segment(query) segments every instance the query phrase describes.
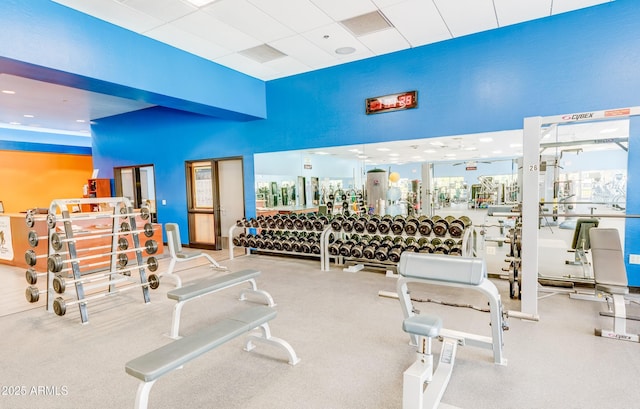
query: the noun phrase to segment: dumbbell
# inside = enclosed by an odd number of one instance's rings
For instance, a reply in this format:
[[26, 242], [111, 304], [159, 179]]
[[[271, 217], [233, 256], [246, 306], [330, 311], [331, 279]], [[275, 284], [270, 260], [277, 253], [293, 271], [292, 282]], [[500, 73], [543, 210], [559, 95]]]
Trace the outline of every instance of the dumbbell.
[[400, 235], [403, 233], [405, 225], [405, 220], [403, 216], [399, 215], [395, 217], [394, 217], [393, 221], [391, 224], [390, 228], [392, 233], [396, 235]]
[[333, 217], [330, 223], [332, 230], [337, 232], [341, 231], [343, 227], [342, 226], [344, 220], [347, 220], [341, 215], [336, 215], [338, 216]]
[[404, 227], [404, 230], [406, 234], [413, 236], [414, 235], [418, 232], [419, 225], [419, 221], [415, 217], [411, 217], [406, 220]]
[[340, 249], [343, 243], [344, 242], [340, 239], [339, 239], [329, 244], [328, 249], [330, 255], [333, 256], [339, 256], [340, 254]]
[[405, 241], [400, 240], [391, 247], [388, 251], [387, 256], [390, 262], [397, 263], [400, 261], [401, 254], [405, 251], [406, 246], [404, 242]]
[[[93, 255], [72, 259], [63, 259], [61, 254], [56, 253], [52, 255], [47, 258], [47, 267], [50, 272], [59, 273], [65, 271], [69, 271], [73, 269], [70, 267], [64, 269], [63, 266], [66, 263], [70, 263], [104, 257], [109, 254], [99, 254]], [[119, 266], [123, 267], [128, 264], [128, 258], [127, 254], [123, 253], [119, 253], [117, 256], [117, 262]], [[92, 264], [93, 265], [100, 265], [105, 264], [110, 262], [110, 260], [106, 260], [104, 261]]]
[[121, 293], [129, 290], [133, 288], [144, 287], [149, 287], [152, 289], [156, 289], [159, 287], [160, 283], [159, 277], [155, 274], [151, 274], [146, 282], [132, 285], [112, 291], [100, 293], [92, 296], [77, 300], [67, 301], [61, 297], [56, 297], [53, 301], [53, 308], [56, 315], [62, 316], [66, 314], [67, 307], [78, 304], [85, 304], [90, 301], [104, 297]]
[[[127, 213], [127, 209], [123, 207], [120, 214], [105, 214], [85, 215], [66, 218], [62, 218], [58, 219], [56, 215], [52, 213], [49, 213], [46, 218], [46, 222], [48, 227], [52, 229], [55, 228], [58, 222], [71, 222], [81, 220], [92, 220], [108, 218], [116, 218], [132, 216], [137, 216], [139, 213]], [[143, 220], [148, 220], [150, 217], [150, 211], [148, 207], [142, 207], [139, 214]], [[124, 213], [122, 212], [124, 209]]]
[[[32, 267], [36, 265], [38, 259], [49, 257], [46, 253], [38, 255], [33, 249], [29, 249], [25, 251], [25, 260], [26, 264]], [[87, 251], [99, 249], [110, 249], [111, 247], [109, 244], [104, 246], [99, 246], [90, 248], [82, 249], [78, 249], [78, 251]], [[68, 252], [62, 252], [58, 254], [68, 254]]]
[[353, 230], [357, 233], [364, 233], [366, 230], [367, 217], [361, 216], [354, 221], [353, 226]]
[[459, 218], [453, 220], [449, 222], [449, 234], [453, 237], [461, 237], [464, 231], [467, 227], [471, 225], [471, 219], [466, 216], [462, 216]]
[[418, 252], [419, 247], [418, 244], [417, 240], [413, 237], [406, 237], [405, 242], [406, 246], [404, 251], [409, 252]]
[[393, 221], [392, 217], [386, 214], [378, 224], [378, 231], [382, 234], [388, 234], [390, 230], [391, 226], [391, 224]]
[[353, 217], [344, 217], [342, 221], [342, 229], [344, 232], [349, 233], [353, 231], [355, 221]]
[[70, 238], [63, 238], [60, 234], [55, 232], [51, 234], [50, 241], [51, 246], [56, 250], [60, 250], [65, 242], [73, 242], [83, 240], [87, 240], [99, 238], [111, 237], [124, 234], [135, 233], [143, 233], [147, 237], [152, 237], [154, 232], [153, 227], [150, 223], [145, 223], [143, 230], [130, 231], [128, 223], [122, 223], [120, 227], [120, 232], [116, 233], [109, 233], [94, 235], [89, 235]]
[[419, 221], [418, 230], [422, 236], [426, 236], [430, 235], [434, 225], [434, 223], [429, 217], [425, 216], [420, 216]]
[[354, 258], [363, 258], [363, 250], [367, 243], [367, 239], [363, 238], [361, 238], [359, 242], [354, 244], [351, 249], [350, 256]]
[[365, 226], [366, 230], [369, 234], [375, 234], [378, 230], [378, 224], [380, 220], [379, 216], [374, 215], [368, 219]]
[[46, 272], [42, 272], [38, 273], [35, 269], [31, 268], [28, 268], [25, 273], [25, 278], [28, 284], [29, 284], [33, 285], [37, 283], [38, 277], [44, 276], [48, 274]]
[[431, 242], [428, 238], [423, 237], [418, 240], [418, 252], [421, 253], [433, 253], [435, 249]]
[[294, 220], [295, 214], [291, 214], [286, 218], [284, 220], [284, 225], [285, 229], [289, 230], [293, 230], [294, 228]]
[[323, 215], [316, 218], [313, 223], [314, 229], [317, 231], [322, 231], [329, 223], [329, 219], [325, 216]]
[[34, 230], [30, 230], [27, 236], [29, 245], [33, 248], [37, 247], [39, 243], [40, 240], [48, 239], [48, 236], [38, 236], [38, 233]]
[[[126, 276], [130, 276], [132, 271], [137, 269], [146, 268], [150, 271], [153, 272], [157, 271], [159, 265], [157, 259], [152, 256], [147, 259], [146, 263], [140, 265], [136, 265], [128, 267], [122, 266], [115, 271], [91, 275], [86, 281], [87, 282], [97, 281], [98, 277], [110, 276], [114, 274], [121, 274]], [[64, 293], [67, 284], [78, 282], [84, 282], [86, 279], [72, 280], [66, 281], [61, 275], [57, 274], [53, 281], [54, 290], [58, 293]], [[97, 279], [91, 279], [95, 277]]]
[[435, 235], [439, 237], [444, 237], [448, 231], [449, 225], [449, 223], [443, 218], [439, 216], [433, 216], [432, 219], [434, 222], [432, 230]]
[[390, 238], [385, 238], [377, 247], [374, 254], [375, 259], [382, 262], [386, 261], [388, 258], [388, 253], [394, 243], [393, 242]]
[[[34, 303], [39, 301], [40, 293], [41, 293], [39, 289], [35, 286], [31, 285], [26, 288], [25, 295], [26, 298], [29, 303]], [[45, 292], [47, 291], [42, 291]]]
[[306, 215], [304, 214], [299, 214], [297, 218], [295, 218], [293, 222], [295, 230], [304, 230], [304, 219], [306, 219]]
[[[117, 255], [118, 259], [126, 259], [128, 262], [128, 256], [124, 253], [128, 252], [139, 251], [145, 251], [149, 254], [156, 254], [158, 247], [156, 240], [147, 240], [144, 247], [132, 248], [131, 249], [127, 248], [113, 252], [102, 253], [80, 257], [73, 259], [63, 259], [62, 254], [58, 253], [52, 255], [48, 257], [47, 264], [49, 271], [56, 272], [61, 272], [63, 263], [67, 263], [76, 262], [99, 258], [111, 255]], [[122, 242], [119, 242], [119, 248], [128, 247], [128, 243], [124, 246]]]

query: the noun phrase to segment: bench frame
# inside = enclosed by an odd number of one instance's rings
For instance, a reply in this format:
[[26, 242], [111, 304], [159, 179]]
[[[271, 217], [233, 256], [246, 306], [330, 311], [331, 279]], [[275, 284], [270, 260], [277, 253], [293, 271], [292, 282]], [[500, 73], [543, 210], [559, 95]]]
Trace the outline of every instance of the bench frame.
[[[247, 272], [248, 277], [246, 279], [234, 280], [226, 284], [221, 282], [217, 283], [212, 283], [211, 289], [196, 295], [184, 294], [182, 300], [177, 301], [173, 309], [171, 329], [168, 336], [173, 339], [180, 339], [179, 332], [181, 313], [185, 303], [199, 298], [240, 284], [247, 283], [251, 285], [251, 289], [245, 289], [240, 293], [239, 300], [244, 301], [247, 293], [252, 293], [264, 297], [269, 307], [275, 307], [276, 305], [271, 295], [267, 292], [263, 290], [258, 290], [255, 278], [261, 272], [254, 270], [242, 270]], [[187, 286], [179, 288], [173, 291], [188, 288], [189, 284]], [[170, 298], [172, 291], [168, 291], [166, 295]], [[223, 279], [224, 275], [212, 280]], [[192, 284], [197, 285], [198, 281]], [[205, 279], [204, 281], [211, 279]]]
[[[156, 381], [165, 375], [183, 367], [183, 365], [189, 362], [199, 356], [214, 349], [235, 338], [250, 333], [244, 349], [246, 351], [251, 351], [256, 348], [252, 341], [257, 341], [273, 345], [281, 348], [285, 350], [288, 356], [288, 363], [293, 366], [297, 364], [300, 360], [289, 343], [282, 339], [272, 336], [268, 322], [275, 317], [275, 314], [269, 318], [264, 318], [257, 321], [266, 321], [255, 325], [249, 324], [245, 331], [234, 336], [219, 344], [208, 347], [195, 356], [180, 363], [174, 363], [169, 370], [152, 380], [146, 381], [137, 376], [130, 373], [133, 376], [141, 380], [136, 393], [135, 409], [148, 409], [148, 404], [150, 391]], [[216, 324], [221, 324], [228, 320], [236, 320], [233, 316], [226, 319]], [[185, 339], [198, 336], [198, 333], [182, 338]], [[259, 329], [262, 333], [252, 334], [250, 332]], [[151, 354], [164, 348], [161, 347], [149, 353]], [[263, 309], [269, 307], [252, 307], [255, 309]], [[125, 365], [125, 369], [129, 368], [131, 361]], [[173, 342], [181, 342], [181, 339]]]

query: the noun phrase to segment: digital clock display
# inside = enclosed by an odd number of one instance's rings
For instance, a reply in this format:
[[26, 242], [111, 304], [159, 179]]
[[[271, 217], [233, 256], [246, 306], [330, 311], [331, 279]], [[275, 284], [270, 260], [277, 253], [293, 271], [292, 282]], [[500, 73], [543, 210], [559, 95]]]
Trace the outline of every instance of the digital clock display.
[[370, 98], [366, 98], [366, 114], [372, 114], [386, 112], [409, 109], [417, 107], [417, 91], [409, 91], [407, 92]]

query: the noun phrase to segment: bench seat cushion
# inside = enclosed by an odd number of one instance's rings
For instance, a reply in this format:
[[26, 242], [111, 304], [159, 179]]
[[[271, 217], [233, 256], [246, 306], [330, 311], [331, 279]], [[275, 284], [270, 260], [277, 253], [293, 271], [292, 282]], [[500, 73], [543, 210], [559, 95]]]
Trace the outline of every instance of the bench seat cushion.
[[427, 337], [434, 338], [438, 336], [443, 324], [442, 319], [436, 316], [422, 315], [416, 315], [406, 318], [403, 322], [403, 330], [408, 333]]
[[203, 280], [177, 288], [167, 292], [167, 298], [178, 301], [183, 301], [209, 293], [256, 277], [261, 273], [256, 270], [243, 270], [217, 277]]
[[485, 260], [480, 258], [456, 257], [445, 255], [422, 253], [415, 253], [403, 252], [398, 267], [398, 272], [405, 277], [409, 277], [458, 283], [472, 285], [479, 285], [487, 276]]
[[233, 316], [216, 323], [194, 334], [179, 339], [128, 362], [124, 367], [127, 373], [143, 381], [148, 382], [155, 380], [167, 373], [187, 363], [193, 359], [267, 322], [276, 316], [276, 311], [269, 307], [259, 306], [250, 309], [241, 311]]

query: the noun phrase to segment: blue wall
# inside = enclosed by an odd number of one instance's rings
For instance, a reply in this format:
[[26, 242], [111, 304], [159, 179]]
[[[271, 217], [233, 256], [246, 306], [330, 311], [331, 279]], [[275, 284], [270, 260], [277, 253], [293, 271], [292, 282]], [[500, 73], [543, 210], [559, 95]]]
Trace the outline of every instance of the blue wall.
[[[257, 95], [258, 105], [266, 100], [266, 110], [254, 105], [249, 111], [209, 95], [206, 105], [241, 113], [240, 118], [222, 115], [220, 119], [167, 108], [154, 108], [104, 119], [93, 126], [93, 150], [95, 166], [108, 173], [113, 166], [153, 163], [157, 172], [157, 200], [167, 199], [167, 206], [159, 208], [159, 222], [175, 221], [186, 227], [184, 160], [243, 156], [245, 165], [245, 194], [247, 215], [255, 214], [253, 164], [253, 153], [519, 129], [525, 117], [540, 116], [640, 105], [640, 1], [618, 0], [603, 5], [487, 32], [268, 82], [232, 77]], [[0, 29], [0, 68], [17, 59], [87, 79], [90, 84], [117, 84], [126, 89], [152, 87], [154, 96], [168, 94], [166, 106], [202, 113], [188, 104], [174, 104], [175, 100], [194, 101], [195, 108], [204, 95], [196, 90], [214, 81], [228, 96], [236, 85], [233, 80], [223, 88], [225, 73], [216, 65], [201, 61], [149, 40], [62, 9], [42, 0], [34, 0], [29, 12], [38, 16], [47, 28], [24, 34], [34, 21], [15, 12], [11, 17], [24, 22], [4, 37]], [[418, 109], [368, 116], [364, 114], [364, 98], [409, 90], [419, 90]], [[640, 182], [631, 176], [640, 165], [633, 152], [640, 136], [640, 123], [633, 121], [631, 131], [628, 190], [640, 194]], [[92, 46], [96, 64], [82, 64], [74, 60], [74, 46], [86, 51]], [[638, 232], [631, 220], [627, 230], [627, 253], [640, 253], [640, 243], [632, 239]], [[134, 51], [145, 55], [128, 77], [126, 70]], [[630, 283], [640, 286], [640, 268], [629, 265]], [[0, 8], [20, 8], [22, 2], [5, 0]], [[22, 34], [28, 38], [13, 46], [4, 43]], [[240, 122], [248, 117], [260, 118], [265, 111], [267, 119]], [[68, 33], [87, 36], [80, 41], [70, 37]], [[67, 27], [72, 22], [83, 22], [79, 29]], [[156, 67], [177, 57], [166, 69]], [[182, 229], [182, 242], [187, 242], [186, 229]], [[261, 99], [260, 87], [266, 92], [266, 99]], [[630, 214], [639, 210], [629, 205]], [[108, 44], [102, 37], [110, 34]], [[52, 19], [62, 24], [49, 24]], [[242, 99], [253, 105], [251, 98]]]

